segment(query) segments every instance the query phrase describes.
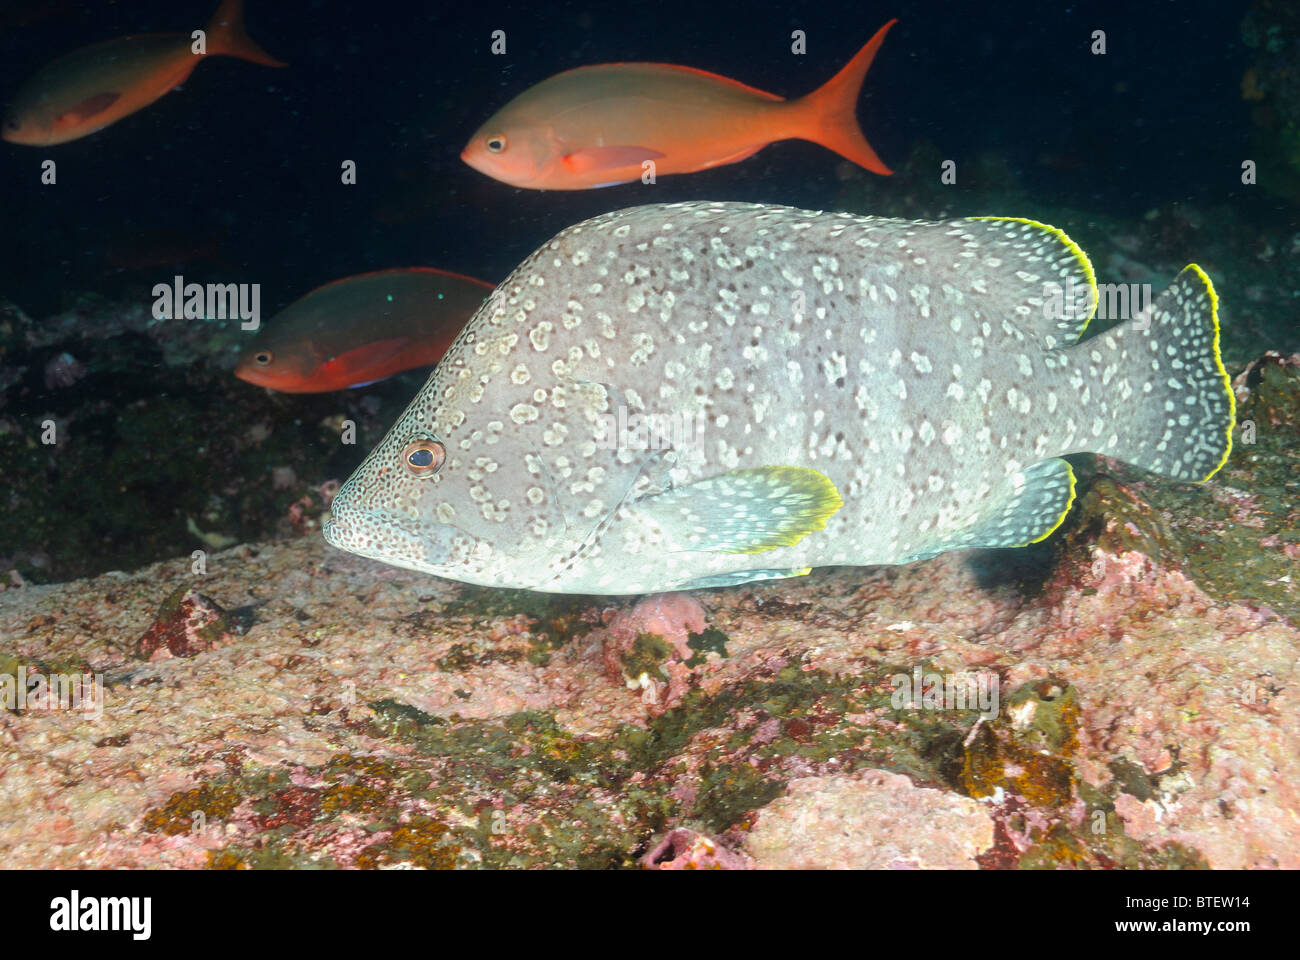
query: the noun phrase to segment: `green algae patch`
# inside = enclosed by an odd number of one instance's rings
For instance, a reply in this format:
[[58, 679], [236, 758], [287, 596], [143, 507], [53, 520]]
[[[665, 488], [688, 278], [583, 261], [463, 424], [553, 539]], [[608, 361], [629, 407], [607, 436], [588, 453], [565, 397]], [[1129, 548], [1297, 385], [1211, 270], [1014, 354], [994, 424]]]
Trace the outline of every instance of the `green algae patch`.
[[400, 739], [420, 731], [425, 727], [444, 723], [443, 718], [427, 713], [407, 704], [387, 698], [369, 704], [374, 713], [373, 723], [385, 731], [385, 736]]
[[454, 869], [458, 864], [459, 846], [450, 842], [450, 829], [447, 824], [427, 816], [416, 816], [407, 822], [398, 824], [384, 841], [366, 847], [356, 858], [356, 866], [363, 869], [371, 869], [394, 864], [408, 864], [421, 869]]
[[630, 648], [620, 653], [620, 662], [624, 675], [633, 680], [643, 676], [667, 679], [668, 675], [662, 667], [674, 653], [675, 649], [673, 644], [660, 635], [642, 632], [636, 637]]
[[515, 663], [529, 656], [529, 651], [505, 647], [498, 644], [483, 644], [473, 641], [454, 643], [449, 652], [435, 661], [439, 669], [446, 671], [458, 671], [485, 666], [495, 663]]
[[765, 805], [784, 793], [784, 782], [766, 777], [756, 768], [746, 763], [735, 764], [725, 763], [716, 766], [710, 765], [703, 768], [699, 793], [694, 806], [694, 815], [712, 830], [723, 831], [742, 821], [746, 814]]
[[521, 628], [515, 631], [527, 643], [523, 650], [513, 646], [502, 649], [499, 643], [484, 645], [473, 642], [457, 645], [438, 663], [444, 669], [463, 669], [498, 661], [515, 662], [522, 658], [537, 666], [547, 666], [551, 654], [576, 638], [586, 635], [596, 625], [589, 619], [592, 609], [597, 608], [604, 599], [577, 595], [545, 594], [523, 590], [488, 588], [465, 585], [456, 598], [443, 605], [436, 614], [426, 612], [416, 616], [435, 617], [440, 625], [463, 619], [467, 626], [479, 626], [492, 620], [521, 621]]
[[700, 634], [688, 634], [687, 646], [696, 652], [694, 656], [685, 661], [685, 665], [691, 668], [705, 664], [708, 653], [715, 653], [723, 659], [729, 656], [726, 648], [727, 636], [715, 628], [710, 627]]
[[246, 861], [233, 851], [229, 850], [220, 850], [218, 851], [209, 851], [206, 867], [213, 870], [247, 870], [248, 866]]
[[338, 865], [328, 861], [323, 862], [312, 858], [299, 851], [294, 851], [274, 845], [263, 845], [255, 847], [235, 845], [208, 852], [205, 868], [213, 870], [280, 870], [335, 869]]

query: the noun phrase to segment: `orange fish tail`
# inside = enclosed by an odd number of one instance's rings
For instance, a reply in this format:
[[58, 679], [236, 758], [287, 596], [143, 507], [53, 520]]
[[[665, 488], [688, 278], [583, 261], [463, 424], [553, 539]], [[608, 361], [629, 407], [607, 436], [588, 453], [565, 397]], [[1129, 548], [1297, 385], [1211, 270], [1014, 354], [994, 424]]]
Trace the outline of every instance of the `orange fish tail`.
[[856, 118], [856, 107], [864, 77], [887, 33], [898, 20], [892, 19], [883, 26], [848, 63], [826, 84], [800, 100], [797, 105], [802, 118], [802, 130], [796, 136], [821, 144], [863, 167], [879, 174], [889, 175], [893, 172], [883, 163], [864, 137]]
[[285, 67], [285, 63], [274, 58], [246, 33], [243, 21], [243, 0], [223, 0], [207, 26], [208, 54], [231, 56], [274, 67]]

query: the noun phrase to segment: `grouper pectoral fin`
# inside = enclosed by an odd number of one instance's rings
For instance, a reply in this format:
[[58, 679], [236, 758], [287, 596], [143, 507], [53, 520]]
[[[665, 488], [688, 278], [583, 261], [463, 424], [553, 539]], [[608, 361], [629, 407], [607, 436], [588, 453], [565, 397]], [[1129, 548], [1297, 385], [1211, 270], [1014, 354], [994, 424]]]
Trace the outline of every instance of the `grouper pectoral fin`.
[[817, 470], [792, 466], [769, 466], [736, 470], [685, 485], [637, 501], [633, 508], [637, 518], [678, 549], [738, 554], [757, 553], [795, 544], [814, 531], [824, 529], [826, 520], [844, 505], [832, 481]]
[[980, 516], [967, 529], [957, 531], [944, 541], [927, 545], [925, 550], [906, 558], [905, 562], [924, 559], [949, 550], [974, 548], [1019, 547], [1045, 539], [1063, 522], [1074, 500], [1075, 478], [1071, 467], [1065, 460], [1053, 458], [1036, 463], [1008, 479], [1002, 490], [993, 492]]

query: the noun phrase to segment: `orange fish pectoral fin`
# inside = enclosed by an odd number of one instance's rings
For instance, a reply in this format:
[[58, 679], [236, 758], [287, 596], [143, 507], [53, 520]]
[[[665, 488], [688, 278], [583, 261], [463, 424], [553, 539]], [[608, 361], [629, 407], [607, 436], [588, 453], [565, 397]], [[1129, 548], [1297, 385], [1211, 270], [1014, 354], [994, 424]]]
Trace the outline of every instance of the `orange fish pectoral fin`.
[[[411, 342], [410, 338], [401, 337], [371, 342], [336, 355], [322, 364], [322, 371], [330, 374], [348, 377], [373, 377], [377, 368], [391, 360], [404, 350]], [[389, 375], [385, 372], [380, 377]]]
[[589, 147], [565, 154], [562, 159], [566, 167], [573, 173], [586, 173], [594, 171], [615, 169], [642, 163], [647, 160], [661, 159], [666, 154], [647, 147], [634, 145], [616, 146]]
[[116, 92], [104, 92], [90, 97], [58, 115], [55, 122], [56, 126], [65, 128], [78, 125], [107, 110], [120, 99], [121, 94]]

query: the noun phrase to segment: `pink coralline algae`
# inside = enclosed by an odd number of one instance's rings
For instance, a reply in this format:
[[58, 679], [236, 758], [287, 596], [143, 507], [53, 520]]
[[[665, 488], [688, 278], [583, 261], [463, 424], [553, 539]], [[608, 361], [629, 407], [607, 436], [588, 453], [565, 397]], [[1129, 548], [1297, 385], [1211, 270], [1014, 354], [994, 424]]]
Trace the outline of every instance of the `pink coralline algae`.
[[995, 824], [983, 804], [942, 790], [917, 787], [905, 776], [880, 770], [867, 770], [850, 775], [800, 779], [790, 782], [787, 795], [764, 807], [745, 840], [745, 851], [759, 868], [824, 869], [978, 869], [976, 856], [993, 844]]
[[724, 869], [750, 869], [753, 865], [748, 858], [727, 848], [711, 838], [687, 828], [678, 828], [669, 832], [640, 862], [646, 869], [669, 870]]
[[692, 595], [683, 593], [651, 595], [631, 607], [617, 611], [601, 632], [605, 673], [613, 681], [623, 680], [632, 689], [640, 688], [643, 702], [652, 708], [661, 711], [679, 703], [683, 695], [690, 687], [691, 668], [685, 663], [698, 655], [688, 644], [690, 634], [702, 634], [707, 628], [704, 609]]

